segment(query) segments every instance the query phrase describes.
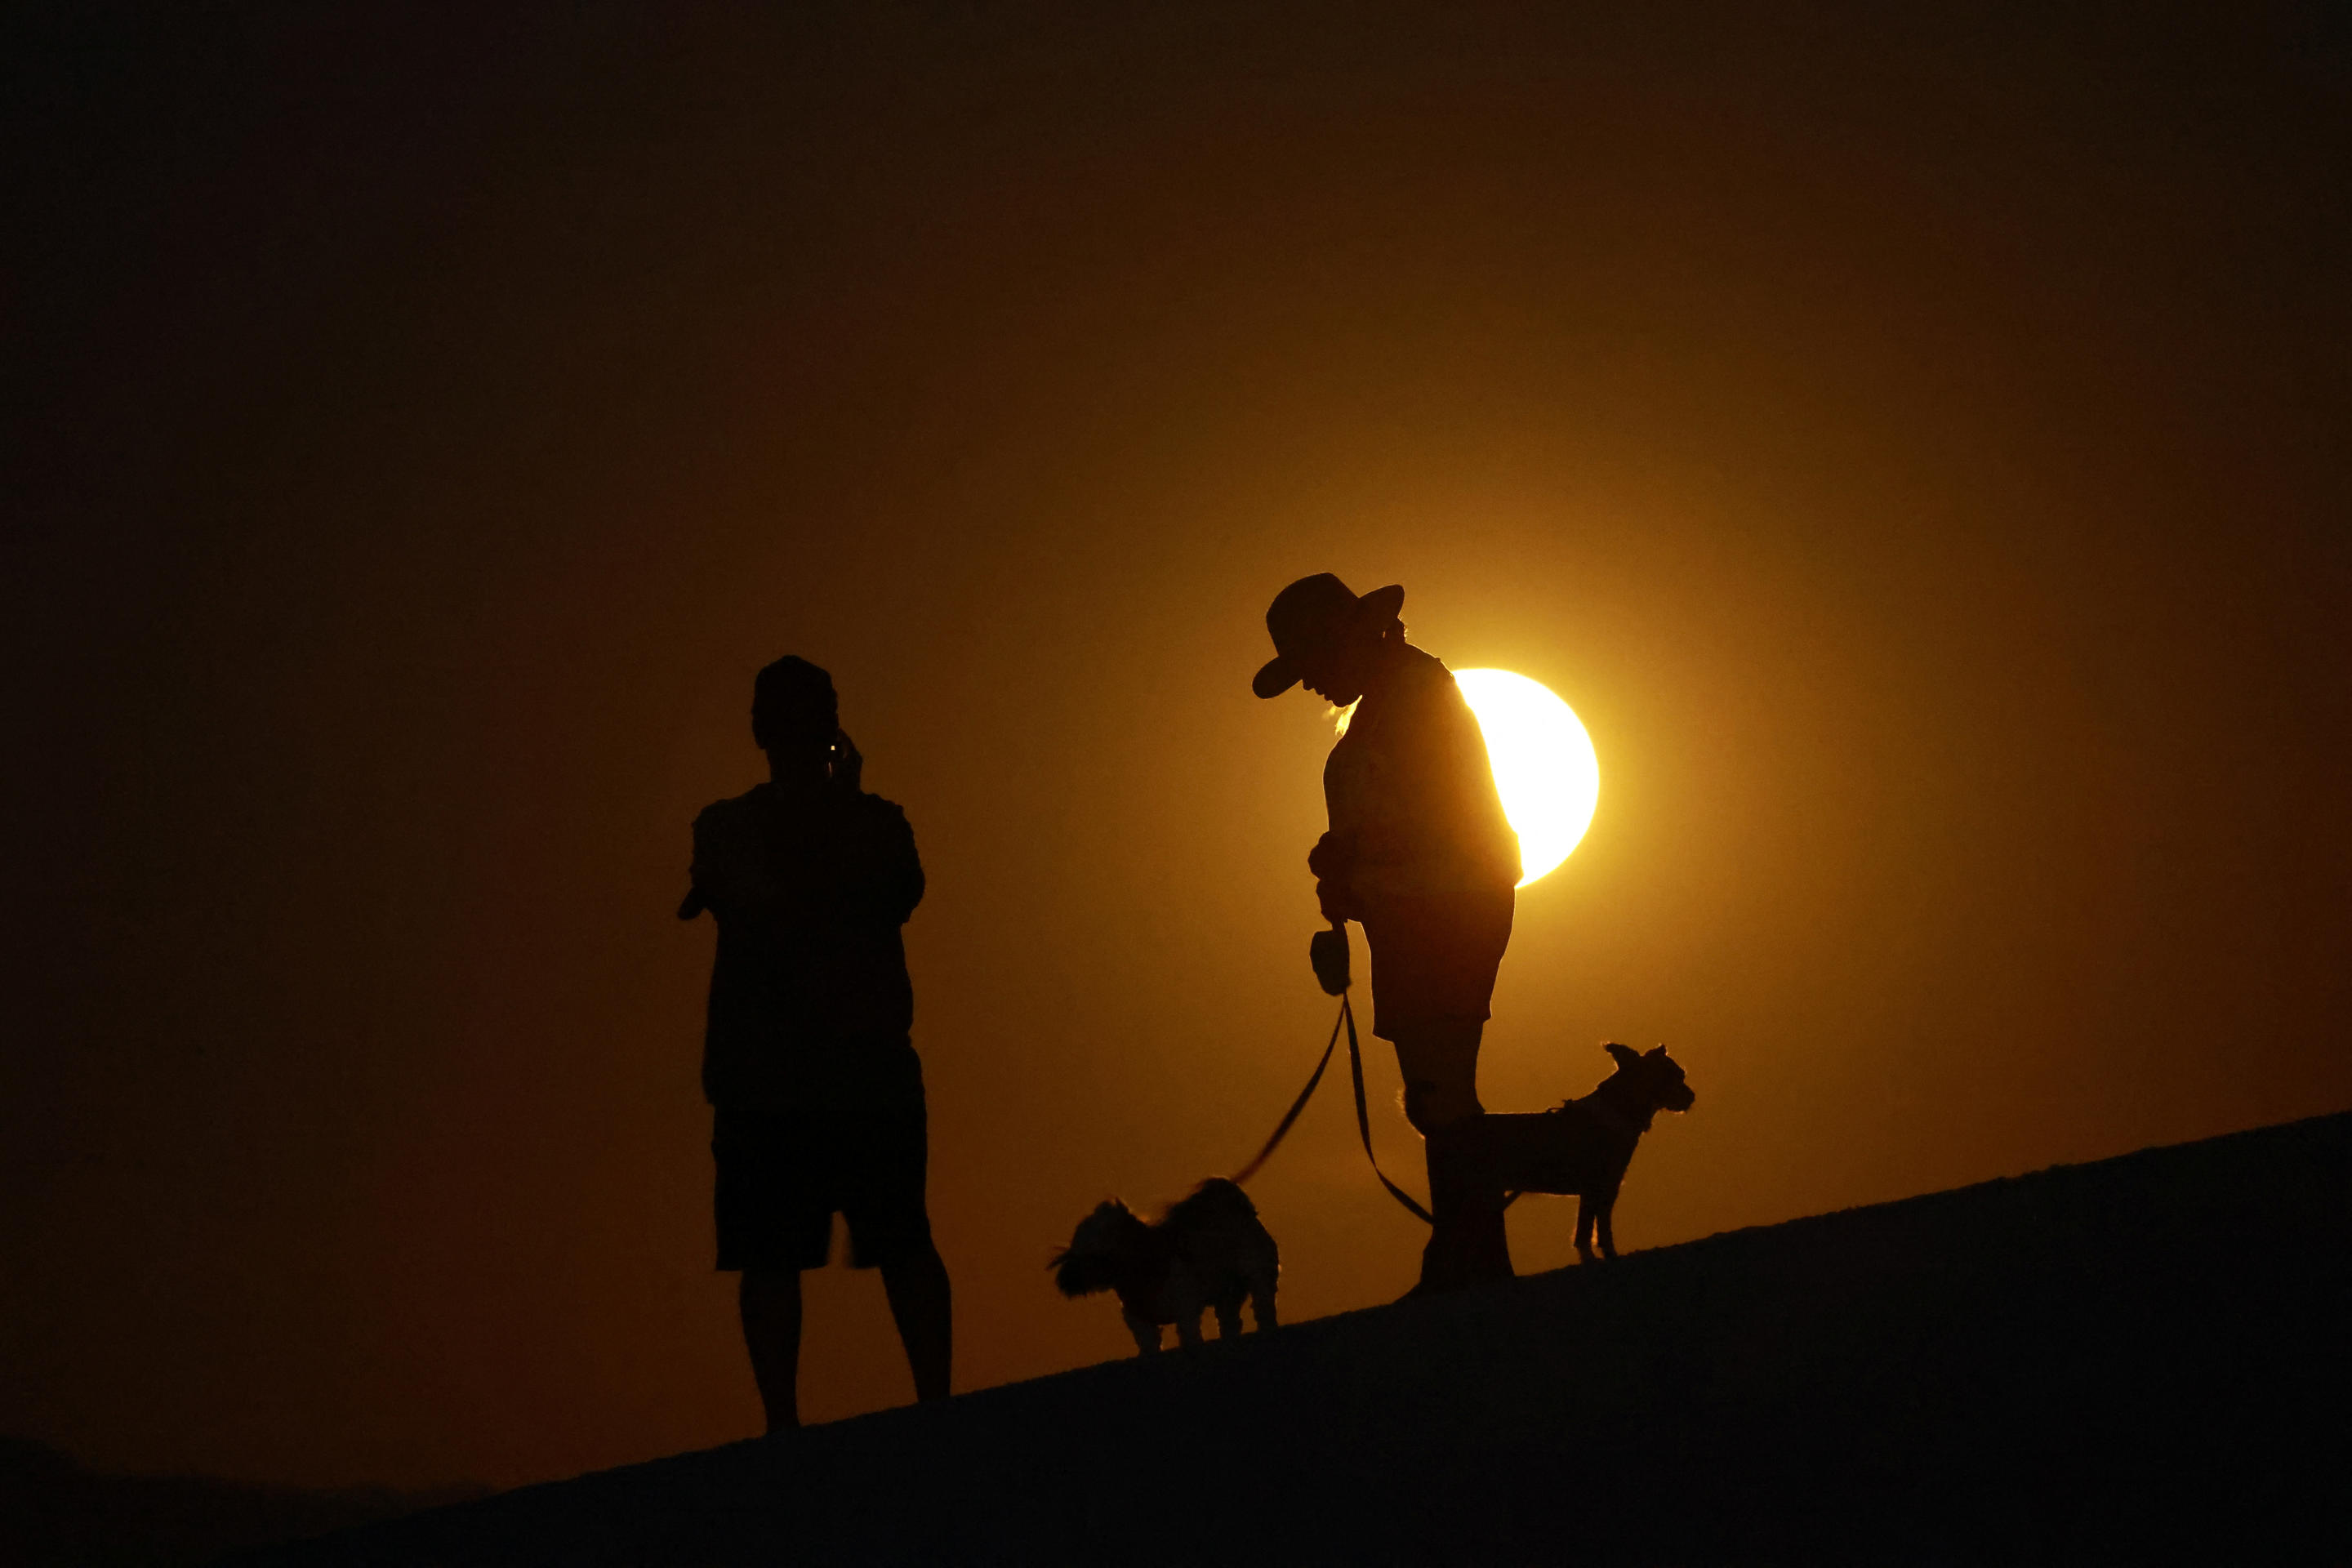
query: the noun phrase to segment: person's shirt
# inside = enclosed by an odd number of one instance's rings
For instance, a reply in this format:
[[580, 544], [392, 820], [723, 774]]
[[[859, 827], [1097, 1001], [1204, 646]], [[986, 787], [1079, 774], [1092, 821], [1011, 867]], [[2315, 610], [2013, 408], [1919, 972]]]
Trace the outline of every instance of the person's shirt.
[[922, 897], [925, 883], [910, 827], [899, 807], [878, 796], [823, 784], [793, 790], [771, 783], [705, 808], [693, 824], [693, 890], [713, 911], [719, 927], [709, 995], [703, 1079], [711, 1102], [764, 1100], [786, 1093], [811, 1055], [871, 1038], [904, 1038], [911, 1028], [913, 1002], [900, 929]]
[[1361, 698], [1327, 762], [1324, 783], [1330, 831], [1314, 857], [1316, 874], [1339, 887], [1347, 903], [1391, 897], [1511, 889], [1521, 876], [1520, 844], [1502, 808], [1483, 733], [1449, 670], [1434, 657], [1404, 644]]

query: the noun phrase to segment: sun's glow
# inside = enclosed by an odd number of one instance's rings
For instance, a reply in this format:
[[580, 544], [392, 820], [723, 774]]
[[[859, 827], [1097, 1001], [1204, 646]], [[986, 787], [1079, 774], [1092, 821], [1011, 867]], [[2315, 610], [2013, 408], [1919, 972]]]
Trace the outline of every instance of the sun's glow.
[[1566, 702], [1540, 683], [1508, 670], [1484, 668], [1454, 671], [1459, 688], [1481, 725], [1505, 813], [1520, 838], [1523, 864], [1522, 889], [1557, 868], [1580, 842], [1595, 811], [1600, 785], [1597, 757], [1587, 731]]

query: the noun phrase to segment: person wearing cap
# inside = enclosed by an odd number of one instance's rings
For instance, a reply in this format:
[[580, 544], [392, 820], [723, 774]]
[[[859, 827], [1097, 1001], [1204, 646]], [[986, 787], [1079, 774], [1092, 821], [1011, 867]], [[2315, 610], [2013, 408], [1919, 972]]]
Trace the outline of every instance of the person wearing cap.
[[1374, 1033], [1397, 1049], [1408, 1121], [1424, 1138], [1433, 1223], [1419, 1288], [1436, 1290], [1511, 1274], [1500, 1191], [1481, 1174], [1476, 1060], [1498, 966], [1509, 938], [1521, 866], [1517, 837], [1504, 814], [1481, 729], [1444, 663], [1407, 642], [1399, 618], [1404, 589], [1393, 584], [1359, 597], [1332, 574], [1295, 581], [1275, 598], [1265, 619], [1276, 653], [1252, 682], [1256, 696], [1268, 700], [1297, 684], [1349, 712], [1323, 771], [1328, 827], [1308, 857], [1323, 916], [1337, 931], [1360, 921], [1370, 951]]
[[927, 1116], [919, 1061], [911, 1045], [912, 994], [900, 931], [924, 893], [924, 878], [910, 828], [898, 805], [861, 789], [862, 758], [838, 726], [836, 696], [827, 672], [790, 656], [763, 668], [755, 679], [751, 733], [770, 762], [771, 782], [706, 808], [694, 822], [690, 890], [677, 913], [684, 921], [710, 910], [718, 925], [701, 1077], [713, 1113], [719, 1269], [739, 1270], [740, 1322], [771, 1433], [797, 1426], [796, 1375], [802, 1318], [800, 1271], [825, 1264], [835, 1211], [846, 1219], [854, 1267], [878, 1266], [920, 1400], [945, 1398], [950, 1384], [950, 1280], [933, 1243], [926, 1209]]

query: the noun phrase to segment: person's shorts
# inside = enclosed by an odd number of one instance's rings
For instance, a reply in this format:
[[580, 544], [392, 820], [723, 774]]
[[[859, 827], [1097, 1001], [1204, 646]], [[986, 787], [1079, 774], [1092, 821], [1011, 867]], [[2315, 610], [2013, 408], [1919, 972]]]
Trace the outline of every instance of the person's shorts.
[[716, 1164], [715, 1209], [719, 1269], [807, 1269], [825, 1265], [835, 1212], [847, 1220], [854, 1268], [886, 1264], [929, 1246], [931, 1235], [926, 1209], [927, 1119], [919, 1058], [908, 1042], [866, 1042], [811, 1071], [787, 1108], [720, 1105], [715, 1110], [712, 1148]]
[[1514, 920], [1515, 894], [1508, 889], [1495, 892], [1477, 891], [1386, 897], [1361, 919], [1370, 953], [1374, 1035], [1391, 1040], [1422, 1028], [1480, 1024], [1489, 1018], [1492, 993]]

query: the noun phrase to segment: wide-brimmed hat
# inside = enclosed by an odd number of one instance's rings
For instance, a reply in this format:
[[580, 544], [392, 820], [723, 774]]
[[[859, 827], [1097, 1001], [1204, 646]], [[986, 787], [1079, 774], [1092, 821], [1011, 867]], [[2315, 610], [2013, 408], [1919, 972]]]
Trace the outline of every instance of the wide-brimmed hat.
[[1300, 679], [1296, 661], [1299, 655], [1325, 648], [1367, 623], [1377, 626], [1397, 618], [1405, 591], [1394, 584], [1359, 597], [1336, 575], [1324, 573], [1297, 580], [1278, 594], [1266, 613], [1266, 622], [1277, 656], [1260, 668], [1253, 681], [1253, 690], [1261, 700], [1277, 696]]

